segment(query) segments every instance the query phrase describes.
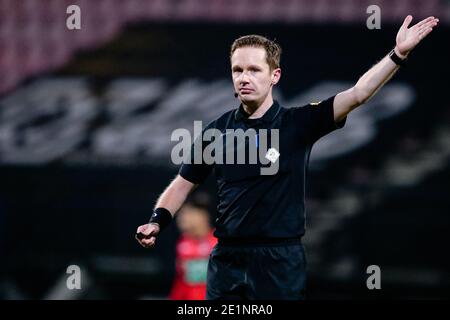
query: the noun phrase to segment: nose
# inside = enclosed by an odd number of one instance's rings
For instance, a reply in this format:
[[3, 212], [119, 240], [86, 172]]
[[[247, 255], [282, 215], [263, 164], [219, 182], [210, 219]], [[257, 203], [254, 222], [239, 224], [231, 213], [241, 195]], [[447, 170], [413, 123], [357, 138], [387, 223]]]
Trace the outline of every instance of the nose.
[[248, 75], [246, 71], [245, 71], [241, 73], [238, 78], [238, 82], [241, 83], [247, 83], [249, 82]]

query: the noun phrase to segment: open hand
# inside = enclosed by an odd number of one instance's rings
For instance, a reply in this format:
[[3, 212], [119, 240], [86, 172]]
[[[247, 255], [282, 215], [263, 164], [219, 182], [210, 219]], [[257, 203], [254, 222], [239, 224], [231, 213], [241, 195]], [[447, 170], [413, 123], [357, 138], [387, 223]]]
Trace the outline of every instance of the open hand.
[[431, 16], [419, 22], [412, 27], [408, 28], [413, 19], [412, 15], [408, 15], [405, 19], [397, 34], [395, 52], [402, 58], [406, 58], [410, 51], [416, 47], [418, 43], [424, 39], [433, 29], [438, 23], [440, 20], [432, 16]]

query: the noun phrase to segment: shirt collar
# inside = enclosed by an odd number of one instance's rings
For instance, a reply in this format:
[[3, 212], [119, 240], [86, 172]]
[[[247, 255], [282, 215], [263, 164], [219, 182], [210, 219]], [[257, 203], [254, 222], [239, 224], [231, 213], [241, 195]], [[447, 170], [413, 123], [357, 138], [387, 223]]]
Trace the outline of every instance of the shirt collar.
[[248, 119], [249, 115], [244, 109], [242, 103], [241, 103], [239, 107], [235, 112], [234, 117], [236, 121], [255, 120], [259, 120], [265, 122], [271, 122], [275, 119], [279, 112], [281, 108], [278, 102], [275, 99], [271, 107], [266, 111], [262, 117], [253, 119]]

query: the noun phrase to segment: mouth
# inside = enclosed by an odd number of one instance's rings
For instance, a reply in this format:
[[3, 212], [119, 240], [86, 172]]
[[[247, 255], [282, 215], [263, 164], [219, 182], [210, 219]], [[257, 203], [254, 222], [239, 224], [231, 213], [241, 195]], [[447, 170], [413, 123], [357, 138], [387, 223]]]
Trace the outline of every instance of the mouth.
[[247, 88], [242, 88], [239, 90], [241, 94], [249, 94], [254, 92], [254, 90]]

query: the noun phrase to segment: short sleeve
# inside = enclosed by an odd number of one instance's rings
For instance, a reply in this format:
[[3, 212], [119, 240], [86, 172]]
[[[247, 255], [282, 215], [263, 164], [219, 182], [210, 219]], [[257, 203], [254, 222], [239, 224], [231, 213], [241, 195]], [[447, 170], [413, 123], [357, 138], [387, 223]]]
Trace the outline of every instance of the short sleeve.
[[338, 122], [335, 122], [334, 117], [334, 110], [333, 105], [335, 96], [331, 97], [318, 103], [311, 103], [302, 108], [305, 108], [306, 126], [306, 132], [307, 138], [309, 142], [314, 143], [322, 137], [335, 130], [344, 127], [347, 118], [346, 117], [342, 120]]
[[194, 158], [194, 152], [196, 144], [200, 143], [201, 145], [202, 155], [207, 143], [202, 141], [203, 133], [208, 129], [214, 127], [214, 122], [210, 122], [202, 131], [202, 133], [191, 146], [190, 153], [187, 158], [190, 161], [184, 161], [179, 170], [179, 175], [185, 179], [195, 184], [199, 184], [203, 182], [208, 176], [211, 172], [213, 168], [213, 164], [206, 164], [203, 160], [203, 156], [201, 163], [195, 163]]

